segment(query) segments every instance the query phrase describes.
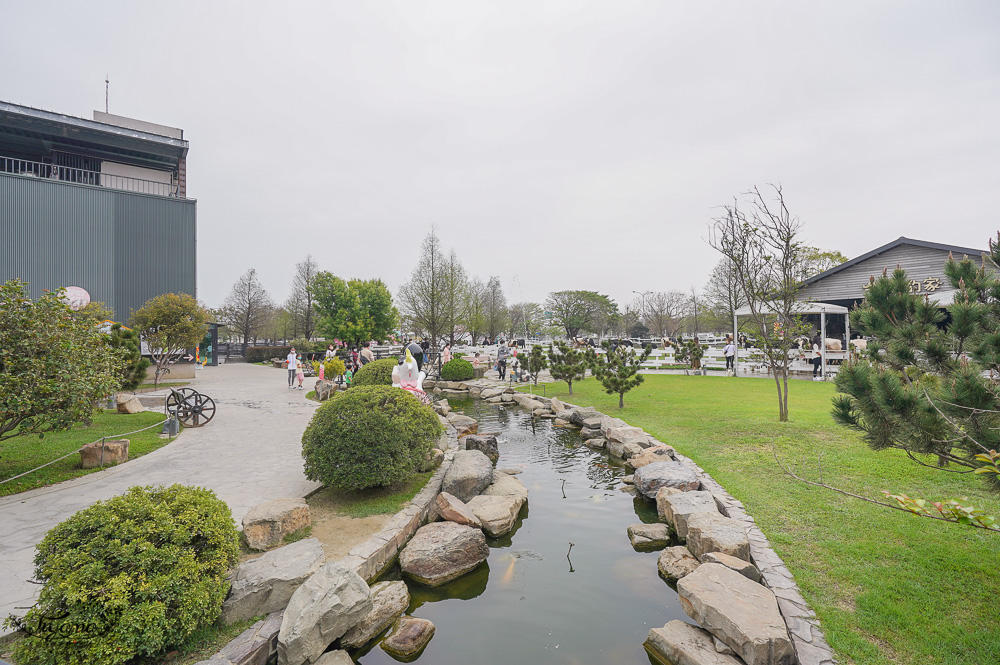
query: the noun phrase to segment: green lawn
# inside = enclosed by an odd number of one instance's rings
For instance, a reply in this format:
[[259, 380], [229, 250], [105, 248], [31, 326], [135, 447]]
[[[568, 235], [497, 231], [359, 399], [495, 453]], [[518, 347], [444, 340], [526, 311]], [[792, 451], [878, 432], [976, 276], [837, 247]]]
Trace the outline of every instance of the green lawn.
[[[100, 410], [90, 426], [77, 426], [67, 431], [53, 434], [47, 434], [41, 439], [36, 436], [20, 436], [0, 443], [0, 480], [7, 479], [58, 458], [102, 437], [133, 431], [163, 421], [164, 414], [148, 411], [135, 414], [121, 414], [108, 410]], [[70, 456], [21, 478], [0, 485], [0, 497], [47, 485], [90, 473], [99, 469], [81, 469], [79, 454]], [[145, 431], [125, 437], [129, 439], [129, 458], [133, 459], [165, 445], [169, 441], [158, 437], [160, 428], [154, 427]]]
[[775, 463], [773, 453], [815, 479], [820, 452], [824, 480], [835, 486], [880, 499], [882, 489], [935, 499], [966, 495], [995, 514], [1000, 513], [1000, 498], [977, 477], [947, 473], [919, 466], [897, 451], [872, 452], [857, 434], [835, 424], [830, 415], [833, 384], [793, 380], [790, 386], [790, 423], [778, 423], [775, 383], [768, 379], [661, 375], [647, 375], [644, 383], [625, 396], [625, 409], [617, 409], [618, 395], [607, 395], [593, 378], [574, 384], [574, 396], [568, 397], [565, 383], [546, 384], [545, 394], [581, 405], [590, 405], [639, 426], [693, 459], [743, 503], [793, 573], [804, 594], [820, 618], [825, 635], [843, 664], [1000, 664], [1000, 633], [997, 629], [997, 599], [1000, 595], [1000, 578], [995, 567], [1000, 535], [893, 511], [798, 482], [784, 474]]

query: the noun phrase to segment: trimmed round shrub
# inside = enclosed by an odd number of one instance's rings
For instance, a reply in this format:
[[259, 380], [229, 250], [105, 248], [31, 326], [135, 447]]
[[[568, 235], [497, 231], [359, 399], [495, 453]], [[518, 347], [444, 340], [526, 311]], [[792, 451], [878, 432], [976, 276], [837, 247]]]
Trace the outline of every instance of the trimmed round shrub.
[[427, 456], [443, 429], [437, 416], [430, 407], [422, 404], [408, 391], [390, 386], [357, 386], [339, 394], [318, 408], [302, 437], [306, 477], [342, 491], [350, 491], [395, 484], [408, 479]]
[[58, 664], [124, 663], [138, 656], [153, 656], [179, 644], [199, 628], [210, 625], [218, 616], [230, 586], [226, 576], [239, 557], [238, 533], [228, 506], [207, 489], [173, 485], [169, 487], [132, 487], [124, 494], [84, 509], [50, 530], [36, 550], [35, 577], [44, 583], [37, 604], [11, 626], [26, 631], [26, 636], [14, 645], [14, 659], [21, 663]]
[[442, 366], [441, 371], [441, 379], [447, 381], [462, 381], [474, 378], [474, 368], [472, 363], [460, 358], [454, 358]]
[[379, 385], [392, 386], [391, 374], [393, 369], [398, 363], [397, 359], [389, 358], [369, 362], [363, 366], [353, 375], [352, 386], [372, 386]]

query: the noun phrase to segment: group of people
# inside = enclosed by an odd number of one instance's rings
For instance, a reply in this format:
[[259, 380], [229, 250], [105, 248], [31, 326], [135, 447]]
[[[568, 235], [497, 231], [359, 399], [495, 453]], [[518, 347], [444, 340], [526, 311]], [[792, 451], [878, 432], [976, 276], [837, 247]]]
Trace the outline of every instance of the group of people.
[[[371, 342], [365, 341], [360, 348], [357, 346], [350, 346], [345, 364], [347, 370], [352, 373], [356, 372], [363, 366], [376, 359], [371, 348]], [[329, 344], [323, 359], [327, 360], [336, 357], [336, 350], [333, 344]]]

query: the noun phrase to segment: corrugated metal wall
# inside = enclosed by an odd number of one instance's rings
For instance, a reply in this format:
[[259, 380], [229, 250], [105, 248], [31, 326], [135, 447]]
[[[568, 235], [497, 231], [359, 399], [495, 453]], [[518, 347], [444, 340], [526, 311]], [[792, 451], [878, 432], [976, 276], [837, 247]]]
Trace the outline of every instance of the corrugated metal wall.
[[175, 199], [0, 173], [0, 282], [15, 278], [29, 282], [32, 296], [37, 298], [43, 291], [71, 285], [86, 288], [94, 301], [102, 301], [114, 309], [117, 319], [123, 321], [149, 299], [163, 293], [178, 292], [196, 295], [196, 201]]

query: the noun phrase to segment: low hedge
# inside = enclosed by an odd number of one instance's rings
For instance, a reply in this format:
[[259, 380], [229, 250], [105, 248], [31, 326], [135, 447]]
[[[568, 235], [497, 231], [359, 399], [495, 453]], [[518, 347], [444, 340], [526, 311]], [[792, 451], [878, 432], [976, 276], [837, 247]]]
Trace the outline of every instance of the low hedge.
[[139, 657], [152, 657], [182, 642], [193, 633], [217, 619], [230, 586], [226, 574], [239, 559], [238, 531], [227, 505], [207, 489], [173, 485], [169, 487], [132, 487], [124, 494], [86, 508], [51, 529], [38, 546], [35, 558], [35, 578], [44, 584], [35, 606], [21, 619], [7, 619], [4, 625], [25, 631], [26, 636], [14, 645], [14, 660], [24, 664], [80, 665], [96, 663], [118, 665]]
[[257, 346], [255, 347], [248, 347], [246, 351], [245, 358], [246, 362], [250, 363], [265, 362], [275, 358], [285, 359], [291, 350], [292, 346]]
[[380, 360], [370, 361], [354, 373], [351, 383], [352, 387], [381, 385], [392, 386], [392, 381], [391, 374], [393, 369], [399, 362], [393, 358], [386, 358]]
[[390, 386], [356, 386], [345, 392], [341, 392], [318, 408], [302, 438], [306, 477], [341, 491], [354, 491], [393, 484], [406, 480], [414, 473], [418, 464], [425, 460], [434, 444], [444, 429], [432, 408], [421, 403], [410, 392]]
[[460, 358], [454, 358], [442, 366], [441, 371], [441, 379], [447, 381], [464, 381], [474, 378], [474, 368], [472, 363]]

